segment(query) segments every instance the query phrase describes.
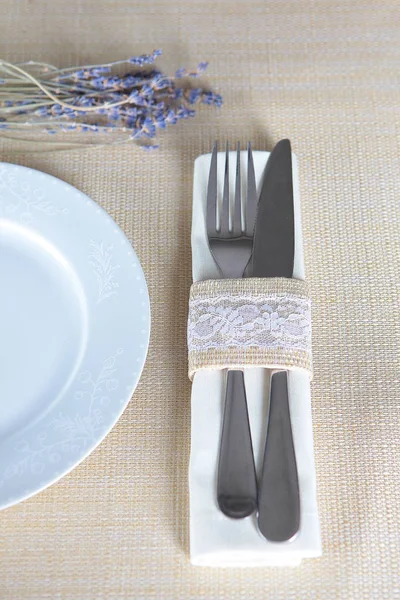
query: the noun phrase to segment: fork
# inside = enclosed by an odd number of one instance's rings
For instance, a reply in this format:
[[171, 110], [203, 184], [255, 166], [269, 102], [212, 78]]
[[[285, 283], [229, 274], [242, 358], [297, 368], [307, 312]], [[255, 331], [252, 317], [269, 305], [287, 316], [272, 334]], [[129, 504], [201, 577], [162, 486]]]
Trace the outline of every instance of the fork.
[[[220, 510], [227, 516], [238, 519], [249, 516], [257, 507], [257, 484], [248, 413], [243, 371], [237, 370], [228, 370], [226, 383], [225, 402], [220, 448], [217, 482], [217, 499]], [[242, 227], [242, 212], [240, 150], [240, 144], [238, 141], [236, 157], [236, 171], [232, 227], [230, 227], [229, 155], [229, 143], [226, 144], [224, 180], [220, 225], [217, 224], [218, 202], [217, 169], [217, 143], [214, 144], [211, 160], [207, 194], [207, 208], [206, 215], [207, 233], [210, 250], [223, 278], [243, 278], [251, 257], [257, 204], [257, 197], [253, 159], [250, 142], [248, 146], [247, 193], [245, 228]]]

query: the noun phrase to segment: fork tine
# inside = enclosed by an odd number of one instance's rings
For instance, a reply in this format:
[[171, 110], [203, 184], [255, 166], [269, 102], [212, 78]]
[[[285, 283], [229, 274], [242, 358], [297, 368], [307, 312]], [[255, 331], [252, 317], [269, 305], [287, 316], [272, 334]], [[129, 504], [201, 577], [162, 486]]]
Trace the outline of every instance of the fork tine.
[[229, 144], [227, 141], [226, 146], [225, 171], [224, 179], [223, 196], [222, 206], [221, 225], [221, 235], [229, 235], [229, 199]]
[[233, 236], [240, 236], [242, 232], [241, 217], [241, 176], [240, 153], [240, 142], [237, 142], [237, 156], [236, 169], [235, 192], [234, 210], [233, 227]]
[[247, 188], [247, 198], [246, 221], [246, 235], [249, 237], [253, 237], [254, 231], [258, 200], [257, 199], [257, 195], [255, 175], [252, 151], [250, 141], [248, 144], [248, 165]]
[[217, 153], [218, 151], [217, 142], [215, 142], [213, 148], [211, 159], [207, 193], [206, 223], [207, 227], [207, 234], [209, 237], [215, 235], [217, 228], [216, 212], [217, 210]]

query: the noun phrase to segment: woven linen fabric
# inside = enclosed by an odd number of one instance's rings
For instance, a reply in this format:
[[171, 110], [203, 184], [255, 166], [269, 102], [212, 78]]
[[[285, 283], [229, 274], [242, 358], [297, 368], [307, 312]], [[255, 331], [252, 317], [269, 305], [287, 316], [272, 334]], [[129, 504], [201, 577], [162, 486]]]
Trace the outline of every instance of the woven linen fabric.
[[[400, 9], [397, 0], [320, 0], [244, 1], [172, 0], [68, 0], [5, 0], [0, 7], [0, 56], [12, 61], [41, 60], [64, 66], [114, 60], [160, 47], [165, 51], [160, 63], [166, 72], [209, 59], [208, 81], [226, 100], [220, 112], [204, 106], [198, 116], [162, 134], [160, 151], [145, 155], [133, 146], [35, 154], [0, 140], [0, 159], [40, 169], [75, 185], [105, 208], [133, 242], [146, 274], [151, 299], [152, 331], [147, 363], [135, 395], [115, 429], [87, 460], [61, 481], [35, 497], [0, 513], [0, 600], [110, 599], [199, 600], [281, 600], [400, 599], [399, 563], [400, 479], [399, 449], [400, 343], [399, 297], [400, 247], [399, 117]], [[211, 149], [214, 140], [251, 141], [254, 149], [269, 150], [282, 137], [289, 137], [299, 161], [306, 271], [313, 304], [313, 425], [323, 557], [303, 562], [299, 568], [215, 569], [191, 567], [188, 556], [188, 472], [191, 386], [187, 376], [186, 326], [191, 272], [190, 237], [193, 160]]]
[[211, 369], [242, 368], [246, 366], [282, 369], [305, 369], [312, 378], [311, 335], [311, 311], [306, 282], [297, 279], [279, 278], [245, 278], [243, 279], [208, 280], [194, 283], [191, 288], [189, 302], [188, 335], [188, 347], [189, 377], [192, 381], [197, 370]]

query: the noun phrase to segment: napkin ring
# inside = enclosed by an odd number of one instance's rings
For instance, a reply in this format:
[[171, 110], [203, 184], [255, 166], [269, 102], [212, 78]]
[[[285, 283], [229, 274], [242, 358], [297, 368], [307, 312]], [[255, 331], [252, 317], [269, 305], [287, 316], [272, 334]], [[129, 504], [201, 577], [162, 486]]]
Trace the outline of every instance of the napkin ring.
[[298, 279], [278, 278], [244, 278], [200, 281], [193, 284], [190, 291], [188, 327], [189, 376], [191, 381], [197, 371], [208, 369], [242, 369], [250, 367], [285, 370], [299, 369], [307, 372], [312, 377], [311, 330], [311, 305], [306, 282]]

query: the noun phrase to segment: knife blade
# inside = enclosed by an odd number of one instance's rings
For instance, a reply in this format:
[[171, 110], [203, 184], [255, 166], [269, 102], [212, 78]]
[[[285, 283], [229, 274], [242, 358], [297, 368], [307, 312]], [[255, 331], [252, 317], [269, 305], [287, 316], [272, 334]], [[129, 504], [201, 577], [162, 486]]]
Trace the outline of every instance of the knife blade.
[[292, 170], [291, 147], [289, 139], [284, 139], [277, 144], [270, 155], [264, 173], [258, 206], [257, 217], [254, 234], [253, 255], [253, 277], [285, 277], [290, 279], [293, 275], [294, 253], [294, 216]]
[[[292, 539], [299, 530], [300, 520], [300, 504], [297, 468], [291, 427], [288, 392], [287, 371], [273, 372], [271, 377], [268, 425], [259, 490], [258, 526], [262, 534], [270, 541], [281, 542]], [[261, 190], [255, 228], [252, 263], [253, 269], [253, 277], [280, 277], [293, 278], [295, 235], [291, 146], [289, 139], [284, 139], [277, 144], [270, 155], [264, 174]]]

